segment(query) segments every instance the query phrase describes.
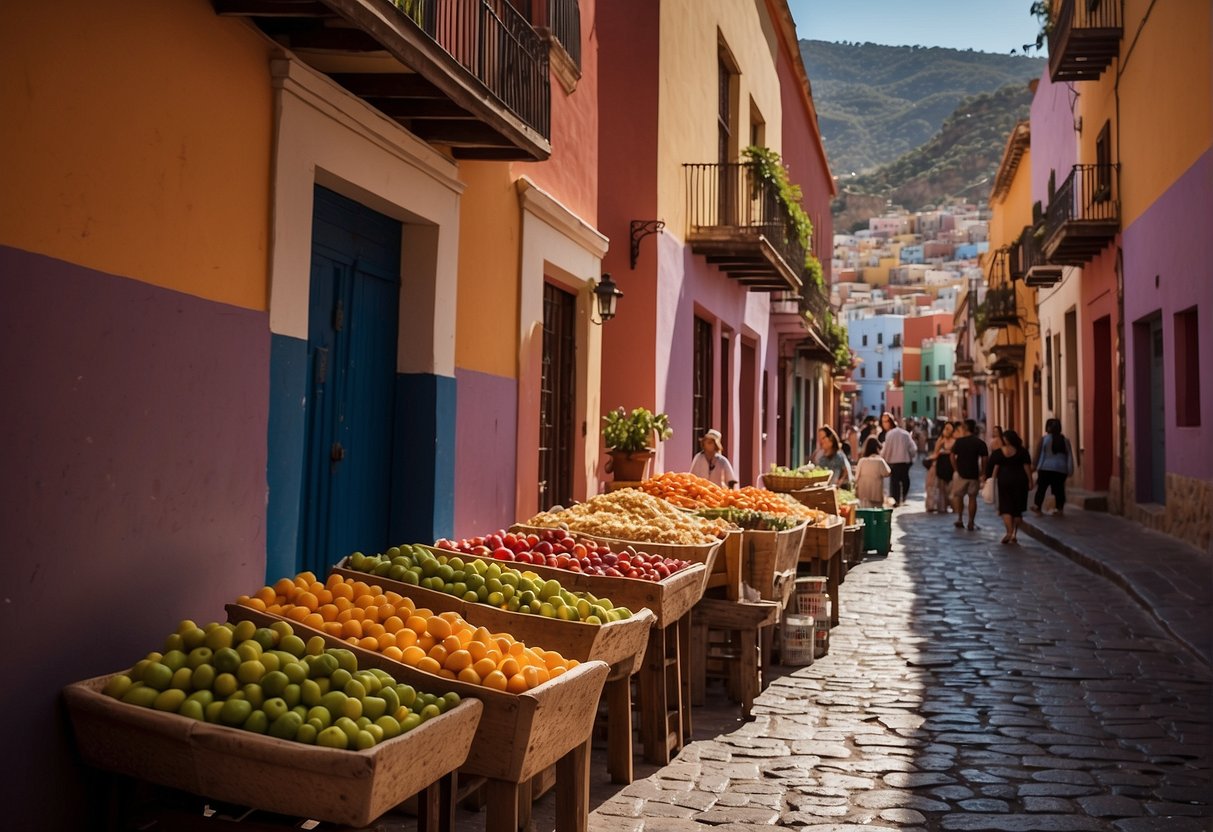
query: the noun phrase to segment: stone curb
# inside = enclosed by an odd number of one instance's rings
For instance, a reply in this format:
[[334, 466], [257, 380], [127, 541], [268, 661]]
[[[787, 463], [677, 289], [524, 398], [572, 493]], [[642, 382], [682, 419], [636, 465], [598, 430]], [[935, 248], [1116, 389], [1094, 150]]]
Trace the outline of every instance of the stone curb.
[[1072, 546], [1034, 523], [1026, 515], [1022, 522], [1022, 528], [1034, 539], [1086, 569], [1109, 580], [1120, 588], [1144, 610], [1176, 641], [1203, 664], [1213, 667], [1213, 662], [1201, 652], [1200, 648], [1182, 635], [1150, 602], [1125, 575], [1106, 562], [1090, 555]]

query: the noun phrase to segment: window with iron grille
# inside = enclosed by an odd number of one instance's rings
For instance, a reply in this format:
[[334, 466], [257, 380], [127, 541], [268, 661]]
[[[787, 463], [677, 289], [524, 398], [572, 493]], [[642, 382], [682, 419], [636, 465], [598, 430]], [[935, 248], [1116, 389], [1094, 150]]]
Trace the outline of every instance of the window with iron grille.
[[572, 500], [572, 456], [574, 440], [574, 403], [576, 399], [575, 374], [575, 339], [576, 299], [574, 295], [545, 282], [544, 300], [543, 341], [540, 400], [539, 487], [539, 507], [545, 510], [555, 505], [569, 505]]
[[693, 430], [692, 434], [693, 452], [698, 452], [700, 438], [711, 427], [712, 409], [712, 392], [713, 344], [712, 323], [695, 316], [694, 323], [693, 384]]

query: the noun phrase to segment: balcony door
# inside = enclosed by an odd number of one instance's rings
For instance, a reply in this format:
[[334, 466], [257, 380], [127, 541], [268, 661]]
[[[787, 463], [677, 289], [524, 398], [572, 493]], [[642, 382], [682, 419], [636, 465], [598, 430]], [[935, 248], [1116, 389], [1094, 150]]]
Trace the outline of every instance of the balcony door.
[[540, 399], [539, 490], [539, 508], [545, 510], [555, 505], [568, 506], [572, 501], [572, 453], [574, 441], [574, 410], [576, 398], [575, 347], [576, 296], [545, 282], [544, 293], [543, 343]]
[[739, 369], [740, 401], [739, 431], [736, 444], [737, 464], [735, 469], [741, 486], [752, 485], [754, 481], [754, 449], [756, 433], [755, 404], [758, 395], [756, 380], [756, 350], [753, 344], [743, 339], [741, 343], [741, 352]]
[[693, 366], [693, 416], [692, 455], [699, 451], [700, 438], [711, 427], [713, 398], [712, 370], [713, 366], [712, 333], [712, 323], [695, 316], [694, 323]]

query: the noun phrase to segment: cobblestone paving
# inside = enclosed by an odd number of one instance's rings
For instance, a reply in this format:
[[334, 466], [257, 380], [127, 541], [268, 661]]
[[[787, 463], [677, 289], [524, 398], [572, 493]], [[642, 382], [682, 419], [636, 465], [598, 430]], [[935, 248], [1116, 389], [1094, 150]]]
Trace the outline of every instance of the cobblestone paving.
[[864, 562], [843, 583], [843, 624], [833, 631], [829, 656], [778, 679], [763, 693], [755, 709], [756, 718], [732, 733], [688, 745], [675, 762], [599, 805], [590, 819], [593, 832], [681, 832], [713, 826], [721, 832], [781, 827], [820, 832], [939, 830], [1009, 832], [1193, 832], [1212, 828], [1213, 673], [1170, 639], [1115, 586], [1028, 540], [1019, 547], [1000, 546], [1001, 524], [983, 509], [985, 529], [974, 533], [953, 530], [950, 519], [926, 514], [912, 504], [896, 516], [895, 549], [887, 559]]

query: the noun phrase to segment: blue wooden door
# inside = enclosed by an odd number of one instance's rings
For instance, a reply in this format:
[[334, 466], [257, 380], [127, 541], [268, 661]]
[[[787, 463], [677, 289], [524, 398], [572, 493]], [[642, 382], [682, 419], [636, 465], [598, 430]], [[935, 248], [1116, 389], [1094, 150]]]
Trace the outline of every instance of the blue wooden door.
[[390, 543], [388, 539], [400, 279], [401, 223], [319, 186], [315, 190], [309, 319], [309, 353], [310, 391], [307, 406], [306, 477], [301, 539], [301, 566], [322, 575], [333, 562], [355, 550], [380, 551]]

